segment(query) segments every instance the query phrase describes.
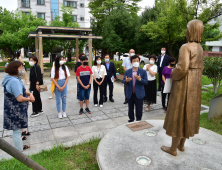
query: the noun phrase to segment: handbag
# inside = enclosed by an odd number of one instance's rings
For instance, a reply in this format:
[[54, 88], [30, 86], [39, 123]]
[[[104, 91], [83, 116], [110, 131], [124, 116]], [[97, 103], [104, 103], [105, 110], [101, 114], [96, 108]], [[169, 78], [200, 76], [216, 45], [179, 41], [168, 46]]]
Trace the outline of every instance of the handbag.
[[[41, 82], [39, 82], [39, 88], [40, 88], [39, 92], [49, 91], [48, 90], [46, 83], [44, 86], [43, 81], [43, 73], [42, 76], [41, 74], [42, 78]], [[35, 68], [36, 77], [37, 79], [36, 66]], [[40, 84], [41, 84], [41, 85], [40, 86]]]
[[[55, 89], [55, 85], [53, 81], [52, 80], [51, 87], [51, 92], [54, 93]], [[54, 80], [57, 82], [57, 79]]]

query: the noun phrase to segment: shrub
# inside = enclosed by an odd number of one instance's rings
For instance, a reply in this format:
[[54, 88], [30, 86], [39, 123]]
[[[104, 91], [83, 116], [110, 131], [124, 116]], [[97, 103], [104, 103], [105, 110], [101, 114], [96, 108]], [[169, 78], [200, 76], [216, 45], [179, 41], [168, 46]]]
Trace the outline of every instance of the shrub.
[[213, 91], [215, 95], [216, 93], [217, 95], [218, 91], [222, 85], [222, 57], [205, 57], [204, 60], [204, 69], [203, 74], [207, 76], [211, 81], [213, 85]]

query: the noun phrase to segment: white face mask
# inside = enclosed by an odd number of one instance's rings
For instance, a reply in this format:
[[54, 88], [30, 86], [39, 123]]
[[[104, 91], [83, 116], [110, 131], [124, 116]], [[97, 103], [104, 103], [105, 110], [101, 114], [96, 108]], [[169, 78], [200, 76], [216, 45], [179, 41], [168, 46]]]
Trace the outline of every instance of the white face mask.
[[135, 55], [135, 53], [130, 53], [129, 56], [131, 56], [131, 57]]
[[154, 64], [154, 61], [152, 60], [149, 61], [150, 64]]
[[29, 60], [29, 64], [30, 66], [34, 66], [34, 62], [30, 61]]
[[133, 67], [139, 67], [139, 62], [135, 62], [131, 65], [133, 65]]
[[59, 61], [60, 66], [61, 65], [65, 64], [65, 61], [61, 61], [63, 60]]
[[165, 51], [161, 51], [161, 54], [165, 54]]
[[24, 76], [25, 72], [25, 70], [18, 70], [18, 75], [20, 76]]
[[101, 60], [97, 60], [97, 64], [101, 64]]

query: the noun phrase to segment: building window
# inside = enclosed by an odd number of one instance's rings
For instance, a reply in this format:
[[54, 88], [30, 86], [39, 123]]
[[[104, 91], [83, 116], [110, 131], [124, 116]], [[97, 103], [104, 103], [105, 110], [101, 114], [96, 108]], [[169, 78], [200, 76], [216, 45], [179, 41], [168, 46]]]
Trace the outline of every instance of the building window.
[[37, 4], [40, 5], [45, 5], [45, 0], [37, 0]]
[[64, 6], [66, 7], [70, 7], [77, 8], [77, 2], [69, 1], [64, 1]]
[[80, 21], [84, 21], [84, 17], [80, 17]]
[[80, 7], [84, 8], [82, 7], [84, 7], [84, 3], [80, 3]]
[[216, 17], [215, 16], [214, 21], [217, 21], [218, 19], [218, 17]]
[[77, 16], [75, 14], [73, 17], [73, 21], [76, 22], [77, 22]]
[[29, 12], [25, 12], [25, 15], [29, 15], [31, 13]]
[[21, 7], [26, 8], [30, 8], [30, 0], [21, 0]]
[[43, 18], [41, 19], [45, 20], [45, 13], [37, 13], [37, 17], [39, 18]]

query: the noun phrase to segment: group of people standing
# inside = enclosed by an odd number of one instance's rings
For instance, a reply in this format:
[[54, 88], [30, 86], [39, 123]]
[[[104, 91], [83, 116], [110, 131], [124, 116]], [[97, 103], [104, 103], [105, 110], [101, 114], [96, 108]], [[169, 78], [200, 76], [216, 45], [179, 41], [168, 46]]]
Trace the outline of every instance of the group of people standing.
[[[166, 98], [167, 94], [169, 102], [170, 93], [163, 93], [166, 80], [171, 78], [171, 72], [175, 65], [176, 59], [165, 54], [167, 49], [163, 47], [161, 50], [161, 54], [158, 58], [154, 55], [149, 55], [149, 64], [144, 65], [143, 69], [139, 68], [140, 61], [140, 57], [135, 54], [135, 49], [130, 49], [129, 53], [129, 57], [124, 60], [122, 65], [125, 71], [123, 82], [124, 83], [124, 87], [125, 99], [124, 104], [128, 104], [129, 109], [128, 114], [129, 118], [128, 122], [132, 122], [135, 120], [134, 113], [134, 104], [136, 107], [136, 121], [140, 121], [142, 117], [143, 101], [146, 101], [148, 104], [144, 111], [150, 111], [150, 104], [155, 104], [156, 102], [157, 91], [159, 91], [161, 91], [162, 97], [162, 105], [165, 113], [167, 111]], [[159, 86], [158, 90], [157, 89], [156, 74], [159, 73]], [[157, 63], [157, 65], [154, 64]]]

